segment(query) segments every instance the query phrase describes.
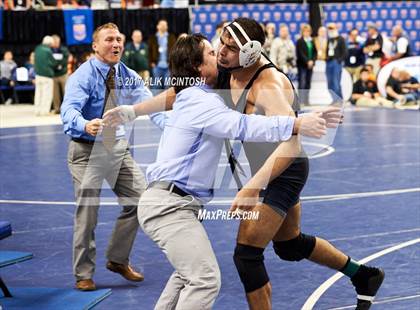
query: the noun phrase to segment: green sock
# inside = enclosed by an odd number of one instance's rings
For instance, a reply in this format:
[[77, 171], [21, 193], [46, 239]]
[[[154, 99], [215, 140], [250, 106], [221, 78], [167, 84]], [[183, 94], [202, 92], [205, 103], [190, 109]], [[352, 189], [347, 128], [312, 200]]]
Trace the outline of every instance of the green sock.
[[339, 270], [341, 272], [350, 278], [352, 278], [356, 273], [359, 270], [360, 264], [349, 257], [348, 258], [347, 262], [343, 268]]

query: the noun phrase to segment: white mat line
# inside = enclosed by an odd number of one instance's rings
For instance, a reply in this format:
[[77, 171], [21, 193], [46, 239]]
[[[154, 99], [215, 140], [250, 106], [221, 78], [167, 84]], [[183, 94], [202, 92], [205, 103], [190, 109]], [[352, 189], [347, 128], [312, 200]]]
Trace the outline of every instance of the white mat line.
[[420, 162], [409, 162], [407, 163], [386, 164], [382, 165], [374, 165], [366, 167], [366, 166], [349, 167], [343, 168], [325, 170], [315, 171], [311, 171], [310, 174], [318, 174], [331, 173], [347, 171], [354, 170], [362, 170], [386, 168], [396, 167], [411, 166], [416, 166], [420, 165]]
[[[373, 197], [378, 196], [382, 196], [400, 194], [416, 192], [420, 192], [420, 188], [409, 188], [407, 189], [389, 190], [383, 191], [367, 192], [357, 193], [341, 194], [331, 195], [311, 196], [307, 196], [301, 197], [301, 200], [307, 202], [305, 203], [312, 202], [321, 202], [326, 201], [343, 200], [361, 198]], [[221, 205], [230, 204], [233, 200], [214, 200], [208, 204], [211, 205]]]
[[381, 191], [365, 192], [357, 193], [341, 194], [331, 195], [311, 196], [307, 196], [300, 198], [303, 200], [312, 200], [337, 198], [342, 199], [358, 198], [362, 197], [381, 196], [386, 195], [403, 194], [401, 193], [419, 192], [420, 190], [420, 186], [415, 188], [400, 189], [390, 190]]
[[148, 143], [146, 144], [139, 144], [130, 146], [130, 149], [147, 148], [153, 147], [157, 147], [160, 145], [157, 143]]
[[[63, 226], [53, 227], [41, 229], [27, 230], [17, 231], [13, 231], [12, 234], [19, 234], [32, 233], [36, 233], [44, 231], [55, 231], [62, 230], [73, 229], [74, 227], [73, 225], [69, 226]], [[113, 222], [100, 222], [96, 225], [99, 226], [104, 226], [109, 224], [113, 224]]]
[[[349, 122], [345, 122], [340, 126], [356, 126], [377, 127], [382, 127], [407, 128], [420, 128], [420, 126], [416, 125], [399, 124], [385, 123], [365, 123]], [[31, 132], [33, 133], [20, 134], [8, 135], [0, 136], [0, 140], [3, 139], [17, 138], [24, 137], [28, 137], [42, 135], [47, 134], [45, 133], [41, 133]], [[135, 126], [135, 129], [146, 129], [153, 128], [153, 126]], [[136, 120], [143, 120], [148, 119], [148, 115], [143, 117], [140, 117]], [[55, 131], [51, 134], [63, 133], [63, 131]], [[54, 123], [50, 125], [56, 125], [58, 124]], [[26, 126], [22, 126], [23, 128]]]
[[18, 138], [22, 138], [38, 136], [47, 136], [51, 135], [62, 134], [64, 135], [63, 131], [47, 131], [45, 132], [35, 132], [18, 134], [4, 135], [0, 136], [0, 140], [11, 139]]
[[[420, 294], [416, 294], [418, 295], [414, 295], [399, 297], [395, 297], [383, 299], [378, 300], [373, 302], [373, 304], [383, 304], [398, 301], [408, 300], [418, 298], [420, 297]], [[350, 305], [352, 306], [347, 306], [334, 308], [330, 308], [327, 310], [334, 310], [351, 309], [355, 309], [353, 308], [357, 305]]]
[[394, 231], [390, 231], [386, 232], [369, 234], [353, 236], [351, 237], [345, 237], [332, 239], [328, 239], [328, 241], [334, 242], [335, 241], [344, 241], [360, 239], [365, 238], [370, 238], [375, 237], [386, 236], [394, 234], [398, 234], [407, 233], [416, 232], [420, 231], [420, 228], [416, 228], [412, 229], [400, 230]]
[[402, 124], [388, 123], [390, 124], [384, 123], [367, 123], [349, 122], [345, 122], [344, 120], [343, 124], [340, 125], [343, 126], [355, 126], [374, 127], [385, 127], [404, 128], [420, 128], [420, 126], [416, 125]]
[[[316, 202], [328, 200], [343, 200], [357, 198], [361, 198], [379, 196], [400, 194], [416, 192], [420, 192], [420, 188], [410, 188], [406, 189], [390, 190], [385, 191], [369, 192], [356, 193], [331, 195], [311, 196], [301, 197], [301, 200], [309, 202]], [[0, 200], [0, 204], [18, 204], [59, 205], [75, 205], [75, 203], [71, 201], [48, 201], [14, 200]], [[233, 198], [227, 200], [223, 199], [215, 199], [207, 205], [227, 205], [231, 203]], [[112, 201], [103, 201], [100, 205], [116, 205], [119, 203]]]
[[[344, 276], [342, 273], [338, 272], [327, 280], [313, 292], [303, 305], [301, 309], [304, 310], [311, 310], [322, 295], [337, 281]], [[391, 247], [378, 252], [371, 255], [358, 261], [360, 264], [364, 264], [377, 258], [385, 255], [390, 253], [415, 244], [420, 242], [420, 238], [410, 240]]]

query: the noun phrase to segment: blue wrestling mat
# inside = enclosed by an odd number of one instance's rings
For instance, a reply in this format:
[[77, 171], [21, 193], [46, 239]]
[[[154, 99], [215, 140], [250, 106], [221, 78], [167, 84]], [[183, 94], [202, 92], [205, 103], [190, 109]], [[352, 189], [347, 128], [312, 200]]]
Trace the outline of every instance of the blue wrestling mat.
[[7, 251], [0, 251], [0, 268], [3, 267], [16, 263], [28, 260], [32, 258], [33, 257], [32, 253], [27, 252]]
[[[371, 310], [404, 310], [419, 309], [420, 299], [420, 224], [420, 116], [418, 112], [386, 109], [366, 109], [354, 108], [345, 111], [345, 121], [339, 129], [332, 147], [326, 152], [310, 160], [310, 176], [302, 194], [302, 232], [323, 237], [357, 260], [369, 260], [368, 264], [380, 266], [387, 275]], [[6, 189], [0, 195], [0, 216], [13, 224], [13, 236], [0, 241], [1, 250], [31, 251], [38, 257], [29, 263], [0, 269], [0, 274], [11, 288], [11, 293], [20, 299], [18, 287], [57, 287], [71, 290], [75, 281], [72, 271], [72, 247], [74, 208], [74, 193], [66, 160], [68, 140], [62, 132], [62, 126], [42, 126], [36, 127], [2, 129], [0, 133], [2, 177], [0, 187]], [[104, 310], [146, 310], [153, 309], [173, 269], [162, 251], [140, 229], [129, 261], [145, 274], [145, 281], [138, 284], [128, 282], [116, 274], [106, 270], [106, 249], [117, 218], [121, 211], [111, 190], [105, 188], [102, 193], [105, 202], [116, 202], [101, 206], [96, 231], [97, 257], [95, 281], [99, 288], [112, 288], [112, 294], [93, 309]], [[301, 310], [306, 302], [315, 303], [313, 310], [355, 309], [356, 293], [347, 277], [328, 281], [336, 272], [308, 261], [290, 262], [280, 260], [270, 244], [264, 253], [266, 267], [272, 284], [272, 309]], [[222, 287], [214, 305], [213, 310], [243, 310], [248, 308], [243, 288], [232, 258], [234, 252], [239, 221], [208, 220], [203, 222], [221, 269]], [[138, 120], [133, 145], [134, 158], [143, 170], [154, 162], [161, 133], [149, 120]], [[208, 210], [228, 210], [235, 193], [233, 188], [229, 194], [220, 188]], [[85, 306], [77, 296], [91, 294], [83, 292], [53, 307], [58, 310]], [[49, 308], [38, 301], [53, 302], [53, 293], [44, 292], [36, 302], [31, 301], [22, 309]], [[222, 156], [217, 173], [222, 176], [229, 167], [226, 156]], [[0, 298], [3, 310], [16, 309], [5, 303], [5, 298]]]
[[13, 287], [9, 289], [13, 297], [11, 298], [0, 298], [0, 303], [3, 308], [8, 310], [19, 309], [44, 310], [73, 310], [90, 309], [92, 308], [111, 294], [111, 289], [102, 289], [90, 292], [81, 292], [74, 289], [45, 288], [39, 287], [23, 288]]

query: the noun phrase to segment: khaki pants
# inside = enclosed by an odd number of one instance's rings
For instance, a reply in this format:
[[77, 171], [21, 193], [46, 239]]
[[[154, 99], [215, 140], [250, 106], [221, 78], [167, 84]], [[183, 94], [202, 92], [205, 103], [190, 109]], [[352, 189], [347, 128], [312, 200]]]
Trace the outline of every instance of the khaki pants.
[[74, 221], [73, 250], [73, 271], [77, 280], [92, 279], [95, 269], [96, 254], [95, 231], [100, 203], [100, 196], [103, 180], [107, 181], [113, 191], [118, 197], [118, 201], [122, 209], [116, 221], [107, 249], [106, 256], [109, 261], [121, 264], [128, 264], [130, 254], [137, 232], [139, 224], [137, 218], [137, 207], [139, 199], [146, 187], [146, 182], [142, 173], [133, 159], [127, 147], [128, 143], [124, 140], [118, 140], [113, 148], [112, 152], [108, 152], [100, 141], [93, 145], [70, 141], [68, 155], [68, 164], [73, 180], [76, 199], [76, 207]]
[[214, 253], [206, 232], [203, 226], [196, 216], [201, 208], [200, 203], [191, 196], [182, 197], [167, 190], [148, 188], [142, 196], [139, 203], [138, 214], [139, 223], [143, 230], [162, 250], [175, 270], [169, 279], [154, 309], [159, 310], [177, 309], [184, 310], [211, 310], [221, 286], [221, 277], [219, 267]]
[[354, 84], [358, 79], [359, 81], [360, 73], [362, 66], [357, 66], [359, 67], [345, 67], [345, 69], [351, 74]]
[[373, 99], [372, 98], [362, 97], [357, 100], [356, 103], [357, 106], [366, 107], [381, 107], [392, 108], [394, 107], [394, 103], [393, 102], [382, 97], [377, 97]]
[[50, 111], [53, 97], [53, 85], [54, 83], [53, 78], [45, 77], [37, 75], [35, 79], [35, 97], [34, 102], [36, 115], [39, 116], [48, 115]]
[[54, 82], [53, 101], [53, 107], [56, 114], [60, 114], [60, 108], [64, 97], [65, 89], [65, 85], [68, 77], [66, 73], [64, 75], [56, 77], [53, 78]]
[[380, 66], [381, 58], [377, 57], [379, 58], [367, 58], [366, 63], [367, 64], [371, 64], [373, 67], [373, 71], [376, 77], [377, 77], [378, 73], [380, 69]]

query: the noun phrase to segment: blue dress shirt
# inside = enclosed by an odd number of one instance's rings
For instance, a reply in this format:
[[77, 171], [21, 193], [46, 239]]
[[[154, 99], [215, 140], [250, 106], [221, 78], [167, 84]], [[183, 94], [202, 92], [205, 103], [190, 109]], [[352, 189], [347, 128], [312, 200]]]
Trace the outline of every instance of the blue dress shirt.
[[172, 113], [166, 120], [165, 127], [160, 142], [156, 162], [150, 165], [147, 170], [146, 176], [149, 183], [155, 181], [167, 181], [175, 183], [179, 188], [192, 195], [203, 203], [208, 202], [213, 196], [212, 189], [224, 139], [235, 139], [244, 141], [263, 142], [275, 142], [288, 140], [291, 136], [294, 124], [294, 117], [278, 116], [267, 117], [259, 115], [246, 115], [235, 111], [227, 107], [221, 97], [205, 85], [186, 88], [177, 94]]
[[[105, 85], [110, 66], [100, 61], [96, 58], [92, 58], [81, 65], [69, 78], [66, 84], [65, 94], [61, 108], [61, 116], [64, 126], [64, 132], [74, 138], [81, 138], [89, 140], [95, 140], [95, 138], [85, 132], [85, 127], [88, 121], [103, 116], [106, 87]], [[118, 105], [130, 105], [141, 102], [152, 97], [150, 90], [144, 86], [144, 83], [137, 73], [120, 62], [114, 66], [116, 70], [115, 81], [116, 86], [115, 95]], [[153, 122], [161, 127], [165, 117], [161, 114], [150, 115]], [[125, 135], [124, 126], [119, 126], [116, 133], [116, 137], [120, 138]], [[99, 135], [97, 139], [102, 139]]]
[[157, 67], [165, 69], [168, 68], [167, 52], [168, 48], [168, 36], [169, 36], [168, 32], [166, 32], [161, 36], [158, 31], [156, 34], [158, 46], [159, 58], [158, 62]]

